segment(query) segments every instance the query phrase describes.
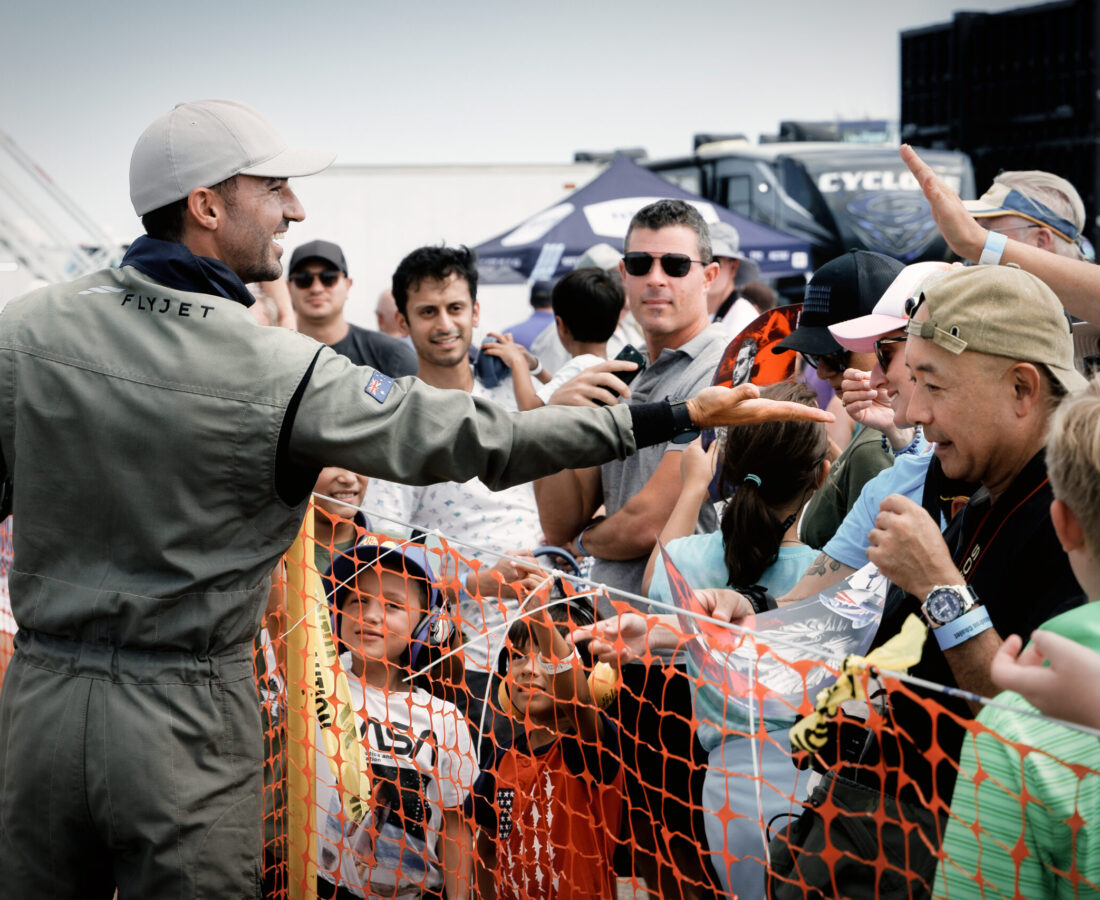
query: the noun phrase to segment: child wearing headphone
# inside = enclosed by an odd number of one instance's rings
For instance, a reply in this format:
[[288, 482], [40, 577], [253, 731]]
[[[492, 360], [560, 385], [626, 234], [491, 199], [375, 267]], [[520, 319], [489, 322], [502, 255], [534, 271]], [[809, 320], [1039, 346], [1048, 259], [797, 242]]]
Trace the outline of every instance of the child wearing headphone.
[[576, 647], [565, 638], [576, 627], [592, 623], [592, 612], [577, 601], [561, 601], [547, 609], [537, 609], [546, 603], [545, 593], [529, 597], [524, 609], [532, 611], [513, 623], [499, 661], [502, 678], [499, 696], [502, 708], [524, 725], [513, 743], [497, 746], [495, 764], [483, 771], [474, 787], [473, 804], [478, 837], [475, 861], [479, 894], [486, 900], [520, 900], [524, 898], [603, 898], [616, 896], [613, 861], [623, 800], [623, 784], [617, 728], [600, 707], [612, 702], [615, 675], [605, 663], [594, 668], [586, 646]]
[[337, 556], [325, 580], [336, 621], [334, 626], [362, 739], [369, 750], [371, 793], [367, 817], [359, 824], [348, 822], [341, 813], [341, 798], [317, 733], [318, 895], [323, 898], [398, 897], [463, 900], [470, 894], [470, 837], [462, 809], [479, 770], [465, 717], [452, 703], [428, 692], [422, 676], [410, 682], [410, 676], [438, 658], [456, 638], [424, 547], [411, 544], [364, 542]]

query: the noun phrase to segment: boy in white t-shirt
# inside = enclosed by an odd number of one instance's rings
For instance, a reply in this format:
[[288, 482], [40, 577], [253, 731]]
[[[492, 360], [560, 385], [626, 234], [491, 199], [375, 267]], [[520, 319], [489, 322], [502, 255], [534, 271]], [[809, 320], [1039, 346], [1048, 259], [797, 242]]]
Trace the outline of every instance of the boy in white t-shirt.
[[562, 344], [572, 357], [548, 383], [535, 387], [525, 351], [507, 335], [494, 334], [500, 345], [487, 345], [492, 353], [501, 357], [510, 366], [517, 405], [520, 410], [529, 410], [545, 405], [556, 390], [584, 369], [605, 361], [607, 356], [607, 343], [617, 327], [624, 302], [624, 296], [621, 282], [603, 269], [588, 267], [568, 272], [554, 285], [551, 296], [557, 332]]
[[359, 826], [346, 821], [341, 813], [341, 799], [318, 733], [317, 742], [318, 893], [321, 898], [402, 897], [431, 898], [467, 898], [471, 882], [470, 834], [461, 809], [479, 772], [467, 722], [455, 705], [404, 679], [451, 647], [455, 634], [425, 552], [418, 544], [361, 544], [336, 557], [326, 582], [336, 617], [336, 632], [362, 737], [369, 749], [371, 776], [370, 812]]

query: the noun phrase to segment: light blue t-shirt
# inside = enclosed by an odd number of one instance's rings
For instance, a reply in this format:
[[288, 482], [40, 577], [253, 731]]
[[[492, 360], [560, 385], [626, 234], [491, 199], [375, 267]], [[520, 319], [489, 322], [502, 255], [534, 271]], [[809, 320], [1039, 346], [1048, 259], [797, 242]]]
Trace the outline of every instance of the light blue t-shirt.
[[[721, 531], [692, 535], [671, 540], [665, 547], [676, 567], [693, 588], [729, 587], [729, 574], [725, 563], [723, 537]], [[758, 583], [764, 587], [775, 597], [780, 597], [796, 584], [809, 564], [816, 558], [818, 551], [806, 545], [779, 547], [777, 561], [764, 572]], [[667, 577], [659, 561], [655, 567], [648, 594], [651, 599], [666, 603], [671, 603]], [[664, 613], [672, 611], [654, 608], [653, 613]]]
[[[729, 575], [725, 564], [723, 538], [721, 531], [675, 539], [665, 546], [676, 567], [693, 588], [729, 587]], [[688, 675], [692, 680], [693, 706], [698, 723], [697, 734], [701, 744], [710, 752], [728, 736], [721, 726], [729, 718], [726, 714], [727, 696], [718, 686], [708, 683], [699, 686], [699, 670], [690, 656], [687, 660]], [[758, 582], [775, 597], [781, 596], [794, 587], [808, 566], [818, 556], [818, 551], [807, 545], [802, 544], [795, 546], [779, 547], [777, 561], [765, 570]], [[649, 590], [649, 598], [670, 603], [668, 583], [662, 564], [657, 563]], [[668, 612], [656, 608], [653, 612]]]
[[[891, 494], [901, 494], [920, 505], [928, 469], [933, 457], [932, 445], [926, 443], [915, 452], [899, 455], [892, 466], [882, 471], [866, 483], [855, 503], [832, 538], [823, 546], [822, 551], [833, 559], [853, 569], [859, 569], [867, 564], [868, 533], [873, 529], [882, 501]], [[941, 518], [941, 530], [946, 524]]]

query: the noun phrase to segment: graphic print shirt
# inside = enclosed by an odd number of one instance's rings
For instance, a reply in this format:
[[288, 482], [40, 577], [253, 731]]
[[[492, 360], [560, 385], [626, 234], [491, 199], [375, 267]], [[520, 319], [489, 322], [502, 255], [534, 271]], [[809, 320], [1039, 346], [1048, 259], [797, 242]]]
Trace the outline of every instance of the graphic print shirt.
[[350, 674], [350, 654], [341, 657], [349, 674], [350, 698], [357, 711], [361, 736], [369, 745], [372, 789], [368, 818], [358, 826], [346, 821], [341, 811], [341, 797], [317, 732], [318, 875], [342, 886], [357, 896], [418, 897], [423, 889], [440, 889], [444, 880], [438, 852], [444, 809], [461, 808], [479, 772], [465, 718], [454, 705], [417, 688], [408, 693], [382, 690], [364, 685]]

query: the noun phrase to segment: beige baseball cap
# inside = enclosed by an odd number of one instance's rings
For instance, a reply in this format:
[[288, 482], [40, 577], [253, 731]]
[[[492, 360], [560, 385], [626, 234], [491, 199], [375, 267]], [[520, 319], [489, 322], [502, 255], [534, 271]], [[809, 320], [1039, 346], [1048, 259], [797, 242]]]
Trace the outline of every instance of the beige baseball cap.
[[1004, 266], [973, 266], [955, 270], [925, 286], [918, 298], [918, 304], [928, 307], [929, 321], [921, 322], [910, 319], [906, 327], [907, 334], [929, 339], [955, 355], [967, 350], [1045, 365], [1068, 392], [1085, 387], [1086, 379], [1074, 368], [1074, 348], [1070, 323], [1058, 298], [1048, 286], [1038, 278], [1011, 264]]
[[188, 196], [192, 190], [217, 184], [237, 174], [279, 178], [297, 177], [317, 173], [332, 164], [335, 155], [326, 151], [292, 150], [260, 113], [246, 104], [226, 99], [209, 99], [182, 103], [150, 125], [137, 140], [130, 163], [130, 195], [136, 214], [141, 216]]

